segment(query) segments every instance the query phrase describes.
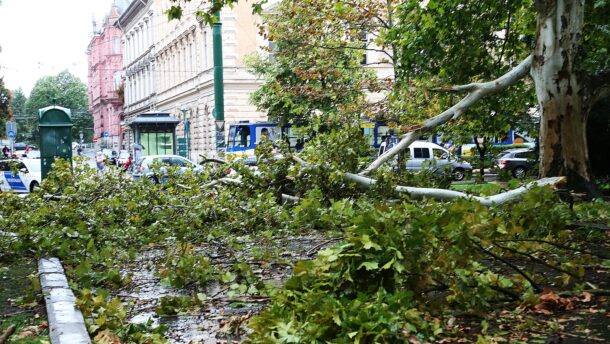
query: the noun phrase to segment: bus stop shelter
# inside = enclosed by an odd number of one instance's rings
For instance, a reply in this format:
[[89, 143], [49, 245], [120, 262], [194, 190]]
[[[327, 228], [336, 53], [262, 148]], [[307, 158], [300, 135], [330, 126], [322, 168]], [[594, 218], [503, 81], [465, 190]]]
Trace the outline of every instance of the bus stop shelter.
[[134, 157], [152, 155], [176, 154], [176, 136], [175, 131], [176, 127], [181, 121], [168, 113], [144, 113], [139, 115], [132, 121], [128, 124], [134, 133], [134, 146], [142, 148], [140, 154], [134, 154]]

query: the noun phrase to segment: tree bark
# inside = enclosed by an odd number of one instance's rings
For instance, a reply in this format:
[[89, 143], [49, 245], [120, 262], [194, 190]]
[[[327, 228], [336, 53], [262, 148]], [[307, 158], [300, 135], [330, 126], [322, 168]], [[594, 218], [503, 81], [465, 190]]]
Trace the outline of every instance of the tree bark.
[[582, 33], [584, 22], [584, 0], [537, 0], [537, 30], [536, 43], [531, 70], [531, 75], [534, 81], [541, 114], [540, 133], [540, 177], [563, 176], [568, 177], [568, 186], [577, 190], [586, 191], [593, 195], [599, 195], [593, 180], [588, 155], [586, 133], [587, 116], [590, 108], [588, 96], [583, 77], [576, 69], [577, 55], [582, 43]]

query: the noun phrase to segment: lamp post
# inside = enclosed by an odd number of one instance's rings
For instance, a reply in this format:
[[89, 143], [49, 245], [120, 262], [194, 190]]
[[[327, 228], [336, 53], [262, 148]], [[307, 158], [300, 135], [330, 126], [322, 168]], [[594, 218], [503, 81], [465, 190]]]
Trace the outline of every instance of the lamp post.
[[186, 156], [189, 160], [191, 158], [190, 149], [190, 123], [186, 115], [186, 113], [190, 110], [188, 109], [184, 108], [179, 110], [183, 113], [183, 123], [184, 135], [186, 151]]
[[216, 19], [213, 25], [213, 51], [214, 73], [214, 113], [216, 132], [216, 150], [221, 151], [225, 148], [224, 135], [224, 87], [223, 64], [222, 41], [222, 24], [220, 21], [220, 12], [216, 12], [215, 15]]

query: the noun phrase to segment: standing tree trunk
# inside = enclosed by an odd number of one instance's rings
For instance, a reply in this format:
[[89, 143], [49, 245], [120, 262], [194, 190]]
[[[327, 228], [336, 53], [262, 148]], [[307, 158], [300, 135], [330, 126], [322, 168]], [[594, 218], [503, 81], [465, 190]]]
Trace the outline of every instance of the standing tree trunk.
[[478, 137], [475, 135], [473, 139], [476, 145], [477, 151], [479, 155], [479, 163], [480, 169], [479, 178], [482, 183], [484, 181], [485, 157], [487, 149], [487, 144], [488, 142], [485, 136], [482, 139], [482, 143], [479, 143]]
[[584, 19], [584, 0], [537, 0], [537, 34], [531, 73], [534, 81], [541, 114], [540, 137], [540, 177], [559, 176], [567, 176], [569, 186], [577, 190], [584, 190], [596, 196], [597, 190], [593, 182], [588, 156], [586, 133], [587, 116], [589, 111], [587, 90], [582, 77], [578, 73], [576, 64], [578, 52], [582, 44], [582, 35]]

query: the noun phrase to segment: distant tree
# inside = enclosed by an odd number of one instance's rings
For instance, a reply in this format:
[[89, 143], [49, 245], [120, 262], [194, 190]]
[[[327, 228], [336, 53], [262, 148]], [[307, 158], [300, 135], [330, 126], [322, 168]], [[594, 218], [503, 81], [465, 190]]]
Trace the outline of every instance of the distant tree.
[[47, 76], [38, 80], [35, 85], [26, 104], [26, 112], [30, 114], [36, 114], [34, 128], [30, 128], [31, 132], [31, 136], [34, 140], [38, 140], [38, 109], [52, 105], [54, 100], [56, 105], [70, 109], [72, 111], [73, 131], [73, 140], [77, 140], [81, 131], [84, 135], [84, 140], [91, 141], [93, 133], [92, 134], [93, 121], [92, 116], [88, 111], [87, 86], [78, 78], [67, 71], [62, 71], [56, 76]]
[[264, 81], [262, 87], [253, 93], [252, 99], [259, 109], [266, 111], [271, 119], [283, 121], [306, 120], [311, 123], [314, 119], [336, 123], [351, 119], [357, 119], [360, 115], [368, 113], [372, 115], [379, 112], [379, 108], [373, 107], [366, 100], [366, 90], [379, 90], [380, 86], [374, 71], [363, 67], [366, 44], [363, 40], [367, 33], [366, 23], [372, 22], [371, 15], [357, 10], [358, 6], [345, 6], [336, 11], [336, 5], [326, 0], [310, 0], [305, 8], [300, 0], [284, 0], [277, 5], [272, 14], [264, 16], [264, 35], [273, 44], [268, 47], [269, 57], [264, 55], [248, 63], [254, 73]]
[[12, 91], [13, 95], [13, 98], [10, 105], [16, 122], [17, 122], [17, 134], [16, 141], [30, 141], [28, 137], [24, 134], [29, 132], [28, 127], [28, 122], [31, 122], [34, 118], [36, 114], [28, 114], [25, 107], [27, 100], [27, 98], [20, 87], [17, 89]]
[[5, 124], [8, 119], [12, 119], [12, 109], [10, 108], [10, 104], [12, 99], [12, 95], [10, 91], [5, 87], [4, 83], [3, 78], [0, 78], [0, 127], [1, 131], [0, 136], [3, 137], [6, 135]]

